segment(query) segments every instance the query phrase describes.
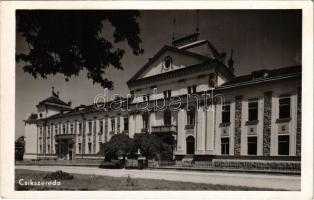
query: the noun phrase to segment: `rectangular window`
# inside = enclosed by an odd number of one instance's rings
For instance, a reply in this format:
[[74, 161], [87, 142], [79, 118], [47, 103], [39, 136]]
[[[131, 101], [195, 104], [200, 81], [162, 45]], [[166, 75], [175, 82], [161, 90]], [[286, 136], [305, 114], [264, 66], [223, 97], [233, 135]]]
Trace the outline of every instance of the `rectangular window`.
[[65, 124], [62, 125], [63, 129], [63, 134], [67, 133], [66, 132], [66, 128]]
[[101, 135], [103, 132], [103, 121], [101, 119], [99, 122], [99, 128]]
[[222, 108], [222, 123], [229, 123], [230, 121], [230, 105], [223, 105]]
[[221, 154], [224, 155], [229, 155], [229, 138], [221, 138]]
[[88, 153], [90, 154], [92, 151], [92, 143], [89, 142], [88, 145]]
[[188, 86], [188, 89], [187, 87], [188, 94], [195, 94], [196, 92], [196, 85], [192, 85], [194, 86]]
[[58, 127], [59, 126], [55, 125], [55, 134], [58, 134]]
[[124, 130], [127, 131], [128, 131], [129, 127], [128, 117], [124, 117]]
[[73, 134], [74, 132], [74, 127], [72, 122], [70, 125], [70, 134]]
[[280, 98], [279, 101], [279, 118], [290, 118], [290, 97], [286, 97], [284, 98]]
[[83, 123], [79, 122], [79, 133], [82, 134], [82, 124]]
[[115, 130], [115, 119], [113, 116], [111, 119], [111, 130], [114, 134]]
[[289, 135], [280, 135], [282, 136], [278, 136], [278, 155], [289, 155]]
[[42, 153], [42, 145], [40, 145], [40, 153]]
[[89, 130], [88, 130], [90, 134], [92, 131], [92, 122], [90, 121], [89, 120], [88, 125]]
[[78, 150], [81, 155], [82, 152], [82, 144], [80, 143], [78, 143]]
[[258, 120], [258, 102], [249, 102], [248, 106], [249, 108], [248, 113], [249, 111], [249, 121], [253, 121]]
[[39, 130], [40, 130], [40, 137], [42, 137], [43, 130], [41, 126]]
[[164, 94], [164, 98], [171, 98], [171, 90], [167, 90], [163, 92]]
[[248, 137], [248, 155], [257, 155], [257, 137]]
[[150, 95], [148, 93], [147, 95], [143, 95], [143, 101], [150, 101]]
[[50, 145], [48, 144], [47, 150], [48, 148], [48, 153], [50, 153]]

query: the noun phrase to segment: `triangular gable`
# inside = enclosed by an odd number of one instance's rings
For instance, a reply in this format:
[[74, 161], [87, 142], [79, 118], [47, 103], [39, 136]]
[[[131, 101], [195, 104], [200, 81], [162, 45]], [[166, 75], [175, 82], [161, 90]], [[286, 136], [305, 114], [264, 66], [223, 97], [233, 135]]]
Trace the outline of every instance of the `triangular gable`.
[[[142, 67], [128, 82], [131, 82], [135, 80], [152, 76], [157, 75], [163, 73], [165, 73], [179, 69], [181, 69], [185, 67], [198, 64], [209, 60], [209, 58], [195, 53], [184, 50], [169, 46], [164, 46], [161, 50]], [[163, 65], [164, 65], [164, 62], [165, 58], [169, 58], [170, 57], [172, 61], [172, 63], [171, 68], [165, 69]]]

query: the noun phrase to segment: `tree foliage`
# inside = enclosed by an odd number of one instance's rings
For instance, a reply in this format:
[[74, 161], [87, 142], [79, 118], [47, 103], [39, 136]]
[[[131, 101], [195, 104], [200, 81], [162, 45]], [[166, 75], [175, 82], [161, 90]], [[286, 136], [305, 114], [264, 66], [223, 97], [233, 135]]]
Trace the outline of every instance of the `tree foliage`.
[[172, 150], [171, 146], [166, 143], [159, 137], [153, 134], [145, 133], [134, 134], [133, 147], [133, 151], [140, 149], [142, 155], [149, 159], [153, 158], [157, 160], [165, 159], [167, 160], [172, 159]]
[[120, 156], [124, 157], [130, 155], [132, 150], [132, 144], [133, 146], [132, 140], [128, 135], [122, 134], [115, 134], [117, 135], [112, 136], [110, 140], [102, 145], [100, 150], [100, 154], [105, 156], [106, 160], [109, 160], [118, 158]]
[[[123, 11], [85, 11], [79, 10], [75, 11], [63, 10], [56, 11], [40, 10], [19, 10], [16, 12], [17, 20], [17, 31], [22, 34], [28, 44], [29, 50], [28, 54], [22, 53], [16, 54], [16, 60], [25, 62], [26, 63], [23, 67], [24, 72], [31, 74], [35, 78], [39, 77], [46, 78], [50, 75], [54, 75], [58, 73], [63, 74], [67, 82], [72, 75], [77, 76], [83, 70], [87, 70], [87, 77], [103, 87], [113, 89], [113, 82], [105, 77], [105, 69], [110, 66], [122, 70], [123, 68], [121, 60], [126, 51], [114, 46], [109, 40], [109, 38], [104, 38], [101, 34], [103, 27], [103, 22], [108, 21], [114, 29], [113, 34], [114, 44], [125, 41], [132, 50], [134, 55], [138, 55], [144, 53], [140, 46], [141, 40], [139, 36], [140, 30], [137, 20], [140, 15], [138, 11], [127, 10]], [[104, 27], [104, 31], [108, 31], [108, 27]]]
[[25, 150], [25, 143], [24, 136], [22, 136], [18, 138], [15, 142], [15, 160], [23, 160], [23, 158]]

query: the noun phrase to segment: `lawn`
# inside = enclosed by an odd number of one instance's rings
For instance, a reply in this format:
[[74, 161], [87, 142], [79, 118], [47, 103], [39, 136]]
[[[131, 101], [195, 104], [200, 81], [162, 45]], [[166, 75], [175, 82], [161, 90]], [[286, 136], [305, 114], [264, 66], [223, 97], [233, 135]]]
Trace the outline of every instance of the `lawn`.
[[91, 191], [102, 190], [266, 190], [266, 191], [271, 189], [265, 189], [249, 187], [233, 186], [223, 185], [203, 184], [197, 183], [183, 182], [160, 180], [140, 179], [136, 179], [128, 177], [121, 177], [121, 178], [105, 176], [84, 175], [78, 174], [71, 174], [74, 178], [70, 180], [61, 180], [61, 185], [51, 186], [23, 186], [18, 183], [20, 179], [28, 180], [32, 179], [38, 181], [48, 181], [44, 177], [52, 172], [45, 172], [20, 169], [15, 169], [15, 190], [87, 190]]

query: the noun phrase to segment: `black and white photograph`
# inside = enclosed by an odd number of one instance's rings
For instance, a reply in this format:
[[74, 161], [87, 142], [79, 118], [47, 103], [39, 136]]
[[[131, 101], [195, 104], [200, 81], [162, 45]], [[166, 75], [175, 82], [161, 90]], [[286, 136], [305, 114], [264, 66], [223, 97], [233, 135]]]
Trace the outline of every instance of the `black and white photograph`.
[[101, 7], [97, 9], [50, 8], [42, 9], [17, 8], [14, 12], [15, 29], [14, 62], [14, 114], [14, 131], [6, 131], [12, 138], [13, 180], [13, 192], [48, 191], [168, 191], [283, 191], [303, 192], [303, 175], [313, 173], [303, 170], [304, 154], [313, 153], [312, 148], [304, 148], [304, 134], [314, 134], [304, 130], [303, 120], [311, 119], [312, 112], [307, 119], [303, 113], [308, 111], [301, 102], [308, 100], [304, 74], [309, 66], [305, 67], [304, 48], [304, 12], [303, 8], [269, 9], [212, 9], [208, 6], [192, 8], [143, 9], [132, 6], [112, 9]]

